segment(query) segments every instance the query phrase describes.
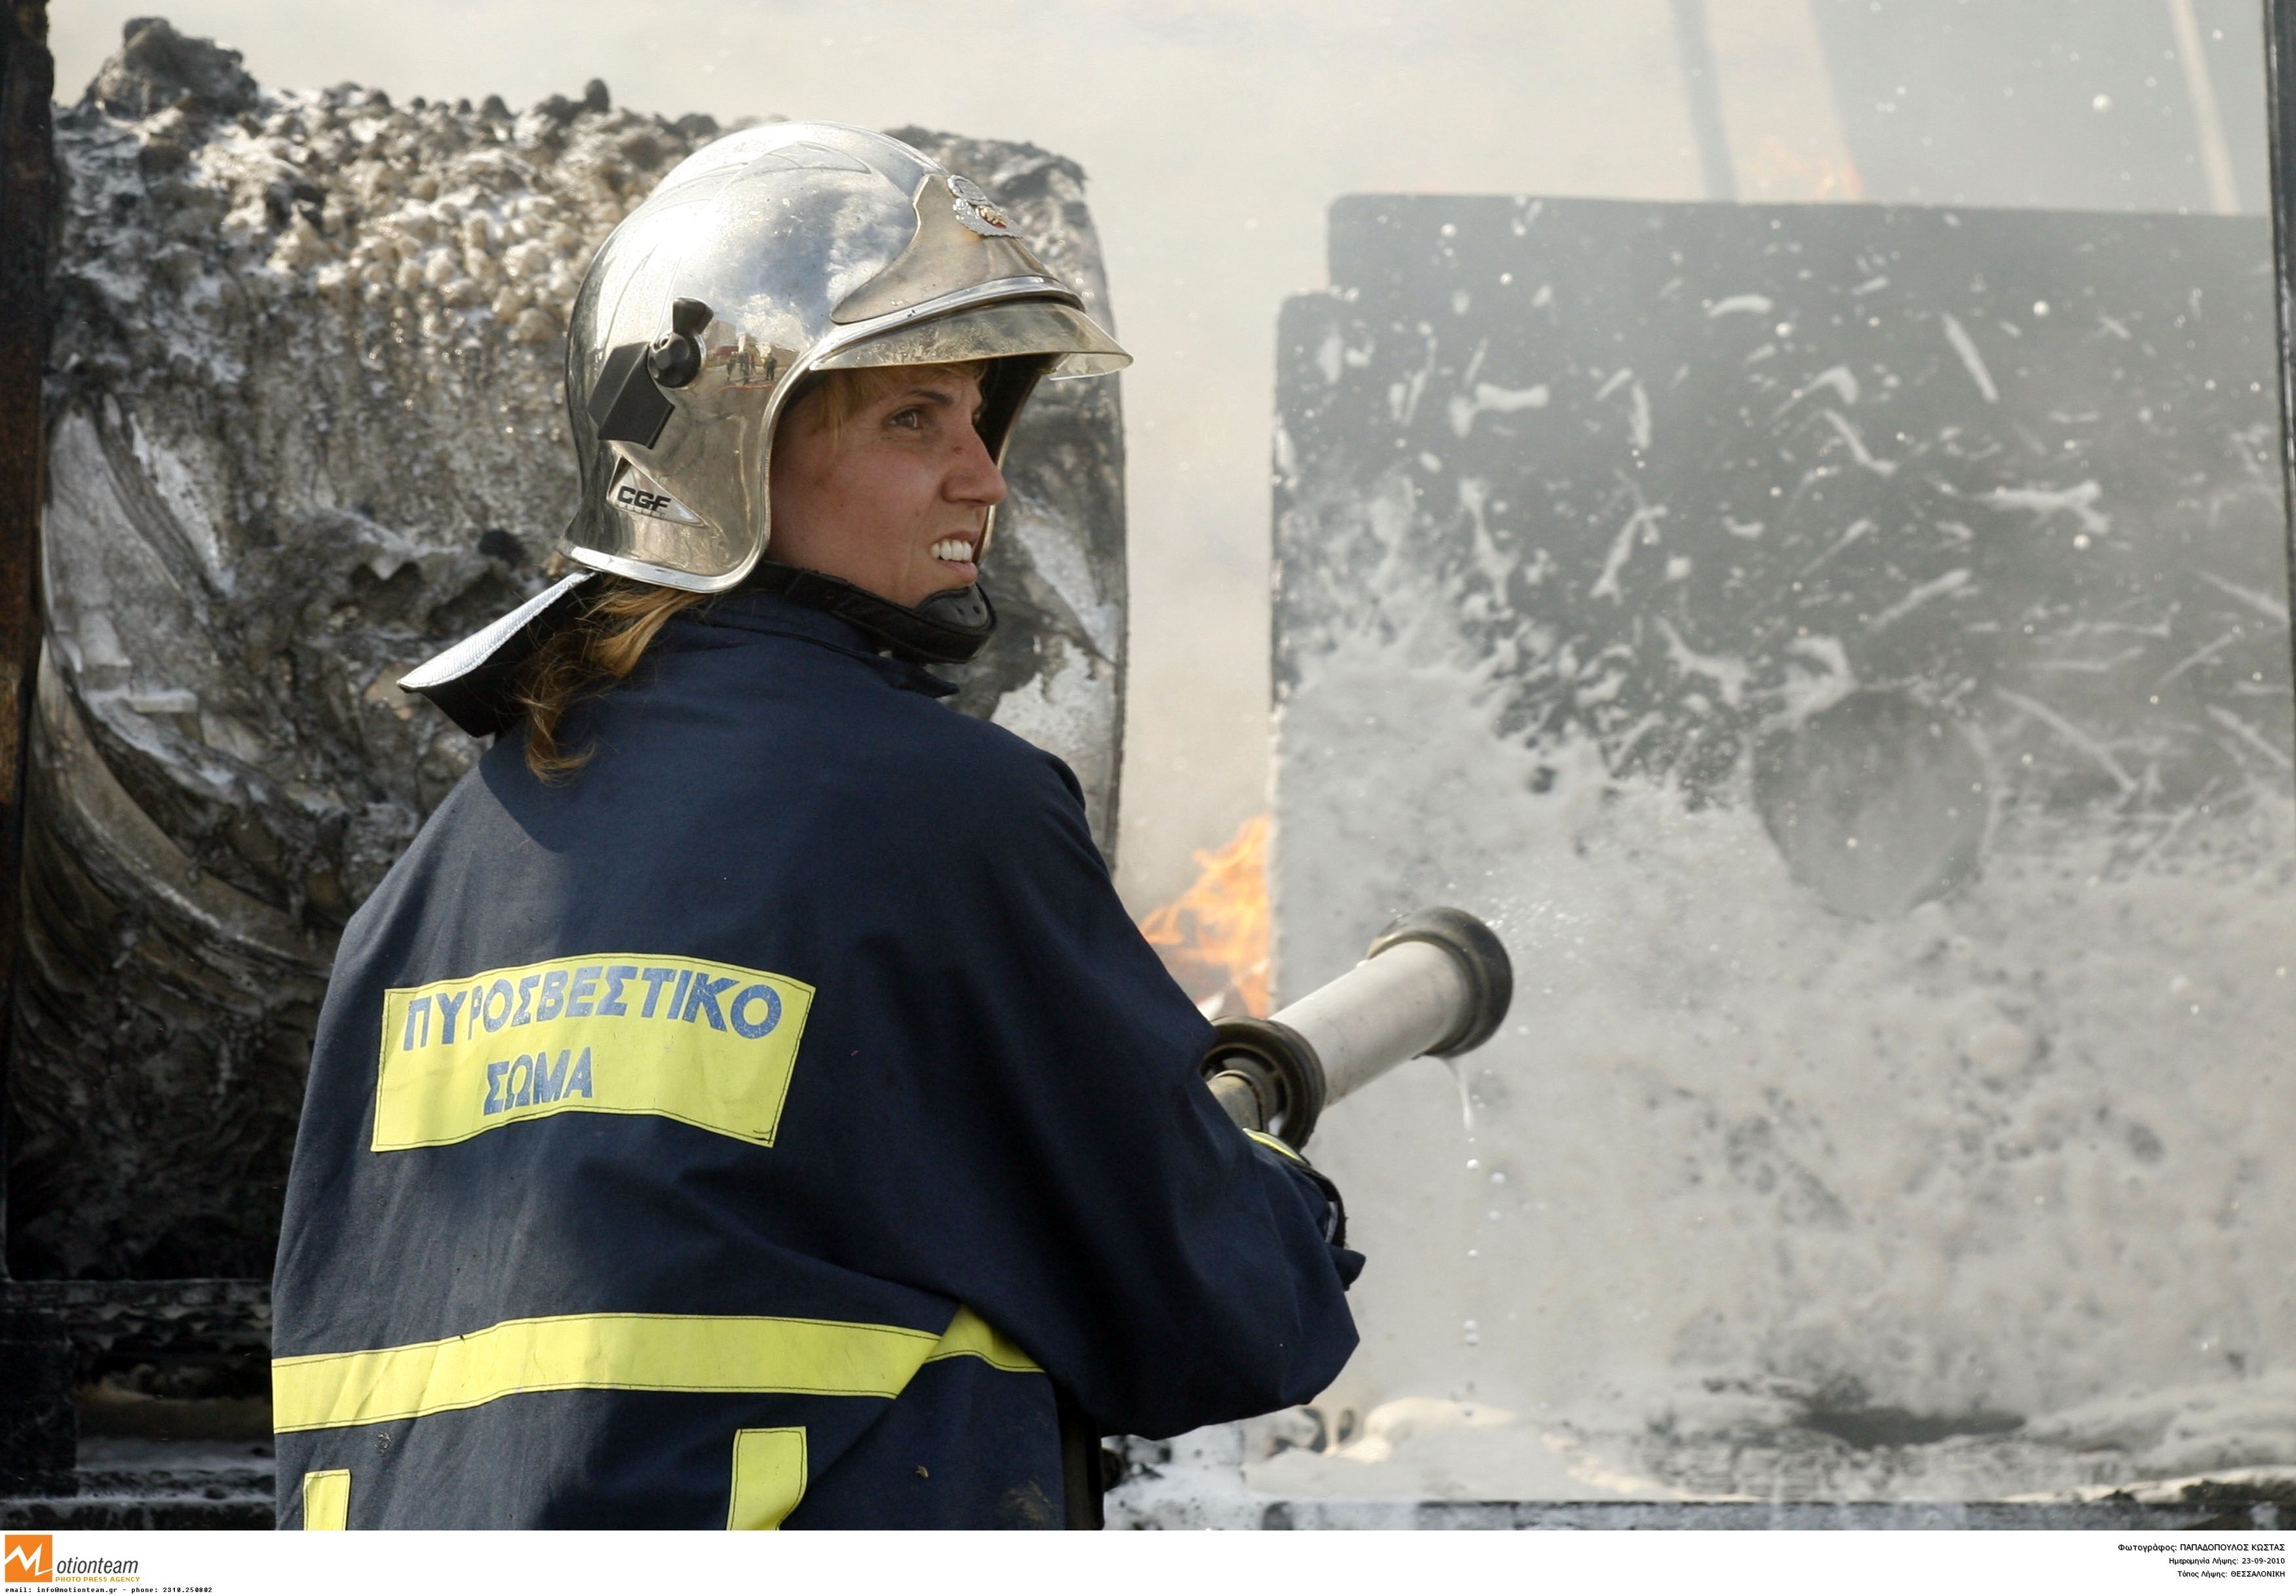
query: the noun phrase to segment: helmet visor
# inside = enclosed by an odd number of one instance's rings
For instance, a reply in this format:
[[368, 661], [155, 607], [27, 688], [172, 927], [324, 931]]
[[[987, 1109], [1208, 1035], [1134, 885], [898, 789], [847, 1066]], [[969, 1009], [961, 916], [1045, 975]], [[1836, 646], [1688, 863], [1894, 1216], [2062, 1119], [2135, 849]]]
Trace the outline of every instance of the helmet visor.
[[830, 355], [817, 363], [815, 370], [947, 364], [1021, 356], [1046, 356], [1051, 361], [1044, 374], [1052, 379], [1099, 375], [1122, 370], [1133, 358], [1084, 314], [1053, 299], [1028, 299], [982, 306], [907, 325]]

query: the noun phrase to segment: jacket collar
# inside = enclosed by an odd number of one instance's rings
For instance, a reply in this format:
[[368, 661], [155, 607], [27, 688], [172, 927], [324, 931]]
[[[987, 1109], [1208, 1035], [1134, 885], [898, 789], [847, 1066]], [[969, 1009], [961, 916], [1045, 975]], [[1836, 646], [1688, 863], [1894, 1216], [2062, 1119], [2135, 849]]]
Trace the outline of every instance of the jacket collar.
[[683, 613], [701, 624], [801, 639], [856, 658], [873, 667], [892, 685], [936, 698], [952, 697], [959, 690], [918, 666], [882, 652], [873, 639], [854, 624], [774, 591], [747, 587], [709, 600]]

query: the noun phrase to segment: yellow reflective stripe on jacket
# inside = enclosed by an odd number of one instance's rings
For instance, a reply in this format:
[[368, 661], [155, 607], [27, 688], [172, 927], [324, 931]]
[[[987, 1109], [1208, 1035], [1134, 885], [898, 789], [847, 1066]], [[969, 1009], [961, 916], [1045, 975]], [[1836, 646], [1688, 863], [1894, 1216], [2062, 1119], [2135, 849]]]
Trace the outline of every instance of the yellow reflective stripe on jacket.
[[521, 1392], [587, 1388], [893, 1396], [901, 1390], [939, 1341], [929, 1332], [890, 1327], [795, 1319], [654, 1314], [588, 1314], [506, 1321], [469, 1335], [385, 1349], [280, 1359], [273, 1363], [275, 1428], [279, 1432], [399, 1420], [474, 1406]]
[[998, 1369], [1012, 1372], [1039, 1372], [1041, 1367], [1016, 1345], [966, 1307], [962, 1307], [926, 1362], [960, 1356], [978, 1356]]
[[1307, 1161], [1302, 1155], [1274, 1135], [1258, 1130], [1246, 1130], [1245, 1134], [1249, 1138], [1275, 1152], [1291, 1162], [1305, 1165]]
[[395, 1420], [469, 1408], [519, 1393], [575, 1389], [611, 1389], [894, 1397], [929, 1358], [972, 1355], [1013, 1372], [1036, 1369], [1023, 1353], [967, 1309], [960, 1309], [945, 1336], [893, 1326], [789, 1318], [627, 1314], [567, 1315], [506, 1321], [468, 1335], [395, 1347], [276, 1359], [273, 1363], [274, 1428], [280, 1433]]
[[802, 1499], [808, 1482], [808, 1458], [806, 1430], [802, 1426], [736, 1430], [734, 1434], [727, 1530], [775, 1531]]
[[348, 1469], [308, 1472], [303, 1477], [302, 1497], [302, 1527], [307, 1531], [346, 1531], [352, 1477]]

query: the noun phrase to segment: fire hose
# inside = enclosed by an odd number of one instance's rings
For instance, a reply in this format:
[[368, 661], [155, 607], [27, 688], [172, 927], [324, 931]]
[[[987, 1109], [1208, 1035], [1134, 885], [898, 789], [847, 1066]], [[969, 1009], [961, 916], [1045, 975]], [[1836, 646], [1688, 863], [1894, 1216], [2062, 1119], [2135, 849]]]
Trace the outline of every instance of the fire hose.
[[1216, 1021], [1216, 1040], [1201, 1067], [1214, 1096], [1239, 1125], [1275, 1135], [1295, 1148], [1305, 1145], [1324, 1109], [1402, 1062], [1422, 1056], [1453, 1057], [1481, 1046], [1503, 1023], [1512, 999], [1512, 965], [1503, 944], [1480, 920], [1456, 909], [1437, 907], [1406, 914], [1380, 933], [1356, 968], [1266, 1019], [1237, 1017]]
[[[1505, 947], [1482, 921], [1457, 909], [1437, 907], [1405, 915], [1382, 931], [1356, 968], [1267, 1019], [1236, 1017], [1215, 1022], [1216, 1039], [1200, 1067], [1217, 1101], [1240, 1126], [1277, 1136], [1296, 1150], [1305, 1144], [1324, 1109], [1405, 1061], [1423, 1056], [1453, 1057], [1478, 1048], [1496, 1033], [1511, 1006], [1513, 969]], [[1102, 1528], [1102, 1494], [1107, 1480], [1098, 1426], [1062, 1392], [1058, 1397], [1069, 1528]]]

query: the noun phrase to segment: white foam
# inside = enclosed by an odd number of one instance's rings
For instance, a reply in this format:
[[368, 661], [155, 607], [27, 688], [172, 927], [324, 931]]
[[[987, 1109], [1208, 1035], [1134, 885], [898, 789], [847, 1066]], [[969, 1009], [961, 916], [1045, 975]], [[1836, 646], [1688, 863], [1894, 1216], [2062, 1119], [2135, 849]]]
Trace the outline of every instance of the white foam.
[[[1340, 974], [1392, 913], [1448, 902], [1487, 916], [1515, 959], [1516, 1005], [1502, 1036], [1462, 1063], [1472, 1125], [1440, 1063], [1411, 1063], [1330, 1111], [1309, 1151], [1345, 1190], [1368, 1270], [1353, 1293], [1365, 1345], [1318, 1408], [1331, 1433], [1324, 1449], [1251, 1447], [1254, 1488], [1295, 1494], [1478, 1495], [1668, 1494], [2005, 1495], [2296, 1459], [2296, 1176], [2286, 1150], [2296, 1112], [2296, 808], [2284, 795], [2189, 817], [2172, 844], [2115, 866], [2111, 818], [2013, 816], [1972, 887], [1884, 923], [1845, 920], [1794, 884], [1756, 814], [1741, 802], [1693, 807], [1665, 785], [1609, 777], [1591, 747], [1538, 747], [1498, 731], [1488, 676], [1439, 626], [1363, 626], [1304, 659], [1282, 712], [1275, 864], [1279, 1002]], [[1857, 1448], [1795, 1423], [1815, 1406], [2023, 1428], [1907, 1447]], [[1508, 1424], [1390, 1426], [1371, 1448], [1367, 1416], [1426, 1399], [1505, 1410]]]

